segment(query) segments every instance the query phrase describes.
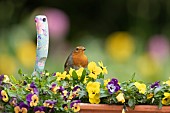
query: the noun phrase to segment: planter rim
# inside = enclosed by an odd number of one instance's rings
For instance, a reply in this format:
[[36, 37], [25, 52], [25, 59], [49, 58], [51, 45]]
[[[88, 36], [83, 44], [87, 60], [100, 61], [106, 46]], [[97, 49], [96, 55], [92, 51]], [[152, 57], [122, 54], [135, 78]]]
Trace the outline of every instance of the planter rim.
[[[84, 103], [80, 103], [80, 109], [83, 110], [89, 109], [90, 110], [101, 110], [105, 109], [105, 111], [110, 111], [112, 110], [117, 111], [121, 111], [123, 109], [123, 105], [114, 105], [100, 104], [96, 104]], [[161, 112], [165, 112], [170, 113], [170, 106], [164, 106], [160, 109], [159, 110], [158, 106], [154, 105], [135, 105], [135, 109], [131, 109], [130, 107], [127, 107], [127, 110], [130, 111], [134, 111], [147, 112], [145, 111], [154, 112], [158, 111]]]

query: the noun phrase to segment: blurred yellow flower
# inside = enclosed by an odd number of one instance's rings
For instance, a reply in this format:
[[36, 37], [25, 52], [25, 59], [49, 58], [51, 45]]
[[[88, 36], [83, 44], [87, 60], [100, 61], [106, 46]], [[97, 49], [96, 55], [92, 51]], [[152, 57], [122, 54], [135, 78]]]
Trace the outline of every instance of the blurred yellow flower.
[[162, 83], [165, 84], [166, 84], [170, 86], [170, 80], [167, 81]]
[[165, 105], [170, 105], [170, 93], [166, 92], [164, 94], [165, 97], [162, 99], [162, 104]]
[[125, 61], [129, 59], [132, 55], [133, 54], [135, 45], [134, 44], [134, 40], [130, 34], [126, 32], [117, 32], [112, 34], [107, 38], [106, 43], [106, 49], [109, 54], [115, 59], [118, 61]]
[[7, 54], [3, 53], [5, 54], [0, 54], [0, 74], [5, 74], [9, 75], [10, 74], [14, 74], [16, 70], [16, 66], [17, 68], [16, 64], [15, 59], [11, 56]]
[[139, 93], [140, 93], [144, 94], [146, 91], [146, 85], [142, 83], [136, 82], [134, 84], [139, 91]]
[[142, 75], [147, 77], [148, 76], [155, 76], [156, 73], [157, 75], [160, 71], [160, 68], [158, 64], [157, 65], [155, 61], [154, 63], [154, 61], [146, 52], [144, 55], [140, 56], [137, 60], [137, 66], [139, 70], [139, 71]]
[[16, 49], [16, 53], [19, 60], [22, 64], [24, 66], [27, 68], [32, 68], [34, 66], [35, 62], [36, 54], [35, 56], [36, 51], [35, 53], [36, 49], [36, 47], [34, 43], [35, 42], [29, 41], [25, 41], [23, 42], [19, 42], [19, 43]]
[[120, 102], [124, 103], [125, 101], [124, 94], [123, 93], [119, 93], [116, 97], [116, 98], [118, 101], [119, 102]]
[[102, 69], [101, 68], [97, 66], [95, 62], [91, 62], [88, 64], [88, 68], [90, 72], [89, 77], [96, 79], [97, 79], [97, 77], [102, 71]]

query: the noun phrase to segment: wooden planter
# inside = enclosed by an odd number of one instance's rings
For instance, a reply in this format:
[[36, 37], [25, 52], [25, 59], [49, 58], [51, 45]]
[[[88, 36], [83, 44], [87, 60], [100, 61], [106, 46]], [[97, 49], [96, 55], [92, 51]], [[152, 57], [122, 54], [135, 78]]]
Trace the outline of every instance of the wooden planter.
[[[97, 104], [93, 104], [81, 103], [80, 106], [80, 113], [122, 113], [122, 111], [123, 105], [113, 105]], [[128, 107], [127, 106], [128, 111], [125, 113], [170, 113], [170, 106], [163, 106], [162, 109], [158, 109], [158, 107], [153, 105], [136, 105], [134, 110]]]

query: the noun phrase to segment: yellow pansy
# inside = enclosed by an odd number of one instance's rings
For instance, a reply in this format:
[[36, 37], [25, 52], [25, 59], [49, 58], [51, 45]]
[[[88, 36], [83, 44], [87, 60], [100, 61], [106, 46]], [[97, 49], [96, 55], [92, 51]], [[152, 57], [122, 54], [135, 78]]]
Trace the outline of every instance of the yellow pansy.
[[89, 95], [89, 98], [94, 98], [94, 96], [100, 92], [100, 83], [98, 82], [91, 82], [91, 81], [87, 84], [86, 88]]
[[125, 101], [124, 94], [123, 93], [119, 93], [116, 97], [116, 98], [118, 101], [119, 102], [120, 102], [124, 103]]
[[104, 86], [106, 87], [108, 83], [109, 81], [110, 83], [110, 79], [106, 79], [105, 81], [104, 79]]
[[102, 69], [101, 68], [97, 66], [95, 62], [90, 62], [88, 65], [88, 69], [90, 72], [89, 77], [94, 78], [92, 79], [97, 79], [97, 77], [102, 71]]
[[100, 102], [100, 94], [99, 93], [95, 95], [94, 98], [89, 98], [89, 102], [92, 104], [99, 104]]
[[65, 70], [63, 73], [59, 72], [56, 73], [57, 79], [57, 81], [64, 80], [66, 77], [67, 72]]
[[37, 106], [37, 105], [39, 101], [39, 99], [37, 95], [35, 93], [31, 98], [32, 102], [31, 100], [30, 105], [31, 107], [36, 106]]
[[162, 99], [162, 104], [165, 105], [170, 105], [170, 93], [166, 92], [164, 94], [165, 97]]
[[81, 69], [80, 67], [77, 71], [76, 69], [76, 72], [79, 80], [81, 78], [82, 74], [82, 73], [84, 69], [82, 66]]
[[154, 95], [153, 93], [149, 93], [148, 95], [147, 93], [147, 99], [151, 99]]
[[80, 104], [78, 103], [74, 103], [73, 108], [72, 106], [72, 110], [76, 113], [79, 111], [80, 111]]
[[102, 61], [98, 62], [98, 63], [101, 68], [102, 70], [103, 75], [104, 74], [108, 74], [108, 72], [106, 68], [105, 66], [104, 68]]
[[146, 85], [142, 83], [136, 82], [133, 84], [137, 87], [135, 88], [138, 88], [139, 92], [140, 93], [144, 94], [146, 91]]
[[1, 90], [0, 92], [2, 97], [2, 99], [4, 102], [8, 102], [9, 100], [9, 98], [5, 90]]

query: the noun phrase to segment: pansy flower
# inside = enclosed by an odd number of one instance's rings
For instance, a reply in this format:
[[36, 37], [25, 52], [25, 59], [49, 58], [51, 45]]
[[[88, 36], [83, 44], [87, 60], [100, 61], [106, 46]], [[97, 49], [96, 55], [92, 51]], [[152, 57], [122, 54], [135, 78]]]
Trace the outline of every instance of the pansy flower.
[[110, 94], [114, 94], [113, 93], [118, 91], [119, 89], [120, 91], [120, 85], [118, 84], [118, 80], [114, 78], [112, 78], [112, 79], [109, 83], [108, 81], [107, 88]]
[[79, 86], [75, 86], [73, 89], [73, 95], [74, 97], [79, 96], [80, 87]]
[[63, 73], [59, 72], [56, 73], [57, 79], [57, 81], [64, 80], [66, 77], [67, 72], [65, 70]]
[[65, 90], [63, 86], [60, 86], [58, 90], [60, 92], [64, 91]]
[[14, 112], [17, 113], [27, 113], [28, 111], [28, 105], [24, 104], [24, 102], [21, 102], [20, 104], [14, 107]]
[[13, 97], [9, 102], [11, 106], [16, 106], [17, 104], [17, 98], [15, 97]]
[[146, 85], [142, 83], [136, 82], [134, 84], [139, 91], [139, 93], [140, 93], [144, 94], [146, 91]]
[[56, 101], [48, 100], [46, 100], [43, 104], [44, 107], [53, 108], [56, 103]]
[[65, 101], [67, 100], [67, 98], [70, 94], [71, 93], [66, 90], [63, 90], [62, 93], [62, 95]]
[[34, 113], [45, 113], [45, 107], [41, 106], [39, 107], [35, 107], [34, 109]]
[[104, 68], [102, 61], [101, 61], [97, 63], [99, 64], [99, 65], [102, 70], [102, 74], [108, 74], [108, 72], [106, 68], [105, 66]]
[[91, 81], [87, 84], [86, 88], [89, 96], [89, 99], [90, 103], [94, 103], [98, 104], [100, 101], [100, 83], [98, 82], [91, 82]]
[[99, 104], [100, 102], [100, 93], [99, 93], [95, 94], [96, 95], [92, 98], [89, 98], [89, 102], [92, 104]]
[[116, 98], [118, 101], [119, 102], [120, 102], [124, 103], [125, 101], [124, 94], [123, 93], [119, 93], [116, 97]]
[[164, 98], [162, 100], [162, 104], [165, 105], [170, 105], [170, 93], [166, 92], [164, 94]]
[[57, 92], [57, 90], [61, 87], [58, 87], [54, 82], [50, 88], [50, 89], [55, 95]]
[[160, 81], [158, 81], [152, 84], [151, 85], [150, 87], [153, 88], [161, 86], [160, 85]]
[[37, 105], [39, 101], [39, 99], [37, 95], [35, 94], [28, 94], [26, 97], [26, 99], [28, 103], [31, 107], [36, 106], [37, 106]]
[[65, 108], [63, 109], [67, 111], [68, 109], [68, 105], [67, 104], [63, 104], [62, 107]]
[[38, 94], [38, 90], [34, 82], [30, 83], [32, 84], [28, 84], [28, 88], [27, 86], [26, 90], [31, 92], [33, 94]]
[[88, 65], [88, 70], [90, 71], [89, 76], [90, 77], [94, 79], [97, 79], [97, 77], [102, 71], [102, 69], [101, 68], [97, 66], [95, 62], [90, 62]]
[[81, 68], [80, 68], [77, 70], [76, 71], [79, 81], [82, 75], [82, 73], [84, 69], [82, 66]]
[[8, 102], [9, 100], [9, 98], [5, 90], [0, 90], [0, 100], [1, 98], [4, 102]]
[[74, 100], [76, 101], [71, 102], [70, 106], [73, 111], [73, 112], [77, 112], [80, 111], [80, 104], [78, 104], [82, 101], [78, 100]]

